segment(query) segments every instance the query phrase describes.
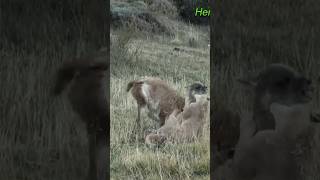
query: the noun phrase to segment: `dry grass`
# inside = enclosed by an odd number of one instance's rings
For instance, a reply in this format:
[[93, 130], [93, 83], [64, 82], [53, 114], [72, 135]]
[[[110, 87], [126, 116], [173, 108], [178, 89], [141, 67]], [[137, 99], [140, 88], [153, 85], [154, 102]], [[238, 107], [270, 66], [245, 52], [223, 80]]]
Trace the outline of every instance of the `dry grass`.
[[[0, 9], [1, 13], [0, 20], [1, 27], [0, 35], [1, 39], [0, 46], [0, 80], [1, 84], [0, 93], [0, 179], [9, 180], [22, 179], [29, 180], [57, 179], [62, 180], [85, 179], [88, 167], [87, 139], [85, 126], [74, 114], [65, 98], [53, 98], [52, 91], [54, 76], [58, 67], [65, 60], [77, 54], [87, 53], [90, 47], [107, 43], [102, 36], [105, 31], [98, 29], [100, 33], [93, 33], [97, 37], [88, 37], [85, 33], [86, 29], [93, 32], [94, 28], [85, 23], [85, 18], [90, 18], [82, 10], [85, 1], [45, 1], [34, 0], [27, 2], [20, 0], [1, 2]], [[97, 14], [102, 11], [95, 11], [94, 18], [98, 21]], [[85, 6], [88, 11], [89, 7]]]
[[[48, 63], [49, 59], [59, 60], [60, 58], [56, 57], [40, 56], [17, 56], [15, 53], [14, 57], [7, 56], [2, 58], [7, 67], [6, 71], [1, 71], [2, 83], [6, 85], [6, 88], [1, 90], [2, 103], [0, 139], [1, 143], [0, 154], [1, 170], [0, 175], [0, 179], [77, 179], [85, 176], [87, 165], [87, 150], [85, 128], [73, 114], [68, 104], [63, 99], [53, 99], [50, 93], [52, 78], [56, 64], [56, 62]], [[75, 162], [79, 165], [74, 166]]]
[[[126, 86], [129, 81], [144, 76], [154, 76], [159, 77], [165, 80], [182, 95], [184, 95], [185, 87], [195, 81], [201, 81], [209, 86], [209, 64], [208, 31], [207, 27], [197, 27], [177, 22], [180, 26], [184, 26], [184, 31], [176, 31], [176, 38], [170, 38], [164, 35], [155, 36], [151, 34], [141, 34], [128, 31], [125, 29], [113, 31], [112, 35], [111, 60], [111, 102], [110, 106], [111, 118], [111, 179], [209, 179], [209, 121], [205, 124], [204, 137], [197, 142], [188, 144], [173, 145], [169, 145], [159, 148], [148, 147], [142, 142], [136, 141], [132, 142], [130, 136], [134, 126], [137, 115], [137, 106], [130, 94], [126, 92]], [[142, 113], [142, 129], [155, 127], [156, 123]], [[192, 33], [193, 37], [197, 37], [197, 46], [190, 47], [188, 41], [188, 29], [193, 29]], [[177, 46], [180, 50], [178, 51], [174, 50]]]

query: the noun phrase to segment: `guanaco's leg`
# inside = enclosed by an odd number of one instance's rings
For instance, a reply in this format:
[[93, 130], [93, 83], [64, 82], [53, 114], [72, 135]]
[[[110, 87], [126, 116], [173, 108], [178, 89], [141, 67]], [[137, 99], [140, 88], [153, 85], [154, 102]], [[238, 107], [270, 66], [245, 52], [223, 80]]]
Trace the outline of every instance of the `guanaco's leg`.
[[88, 180], [97, 180], [97, 171], [96, 154], [96, 132], [94, 131], [88, 131], [89, 147], [89, 167]]
[[140, 121], [141, 117], [141, 106], [142, 105], [138, 104], [138, 116], [136, 120], [136, 126], [138, 130], [141, 128], [140, 122], [141, 120]]
[[105, 180], [109, 173], [107, 165], [107, 139], [106, 132], [102, 131], [98, 131], [96, 135], [97, 144], [96, 145], [96, 154], [97, 168], [98, 180]]
[[97, 166], [98, 180], [106, 180], [106, 179], [109, 175], [109, 170], [107, 162], [111, 162], [109, 161], [108, 160], [108, 148], [107, 144], [109, 144], [109, 137], [107, 133], [109, 129], [108, 125], [107, 127], [107, 122], [109, 118], [109, 117], [108, 113], [105, 113], [99, 120], [99, 127], [97, 128], [96, 135], [96, 158]]

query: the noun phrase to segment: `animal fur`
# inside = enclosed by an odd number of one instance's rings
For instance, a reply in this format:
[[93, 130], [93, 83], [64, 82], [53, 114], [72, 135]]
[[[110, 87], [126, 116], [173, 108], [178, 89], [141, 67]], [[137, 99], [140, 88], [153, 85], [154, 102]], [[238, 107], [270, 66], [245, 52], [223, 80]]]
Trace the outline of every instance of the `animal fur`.
[[235, 147], [238, 142], [240, 134], [240, 115], [237, 113], [232, 111], [225, 106], [221, 103], [215, 103], [212, 112], [212, 126], [209, 130], [212, 132], [211, 141], [211, 151], [213, 151], [212, 155], [213, 165], [211, 168], [212, 172], [218, 167], [223, 164], [229, 159], [233, 157]]
[[[203, 127], [208, 110], [208, 100], [206, 95], [195, 95], [196, 101], [186, 105], [183, 112], [180, 113], [176, 110], [170, 115], [166, 121], [165, 125], [160, 128], [154, 132], [147, 135], [145, 139], [147, 144], [159, 144], [164, 143], [169, 141], [178, 143], [185, 142], [190, 142], [200, 137], [202, 134]], [[164, 139], [167, 141], [160, 142], [159, 139]]]
[[148, 115], [150, 118], [158, 122], [160, 126], [163, 126], [166, 118], [168, 118], [171, 113], [176, 109], [180, 112], [183, 110], [184, 104], [184, 98], [182, 97], [164, 81], [158, 78], [150, 77], [146, 77], [141, 79], [132, 81], [128, 83], [127, 87], [127, 91], [131, 91], [132, 96], [134, 97], [137, 103], [138, 107], [138, 115], [136, 120], [137, 128], [140, 129], [140, 125], [141, 113], [142, 108], [147, 108], [149, 112]]
[[68, 93], [68, 97], [74, 111], [79, 114], [83, 122], [85, 122], [87, 129], [89, 141], [89, 168], [88, 179], [93, 180], [105, 180], [107, 175], [107, 141], [108, 143], [107, 133], [109, 130], [107, 126], [107, 122], [109, 119], [107, 94], [106, 73], [105, 73], [109, 67], [107, 63], [83, 58], [84, 59], [77, 59], [64, 63], [62, 67], [58, 70], [56, 83], [54, 89], [54, 95], [58, 95], [67, 89]]
[[286, 105], [292, 105], [298, 103], [303, 103], [311, 101], [311, 91], [312, 93], [311, 81], [304, 77], [302, 75], [291, 68], [285, 65], [279, 64], [272, 64], [267, 67], [255, 77], [250, 80], [239, 80], [244, 84], [248, 85], [254, 89], [253, 115], [253, 119], [255, 123], [256, 129], [255, 133], [261, 130], [270, 129], [275, 129], [275, 121], [273, 116], [270, 111], [269, 107], [271, 103], [277, 102]]
[[[245, 157], [242, 162], [243, 164], [238, 167], [245, 166], [246, 163], [253, 163], [249, 161], [262, 161], [257, 159], [258, 158], [266, 157], [271, 158], [277, 158], [279, 154], [289, 158], [287, 153], [288, 149], [293, 150], [289, 145], [285, 145], [287, 142], [282, 143], [284, 137], [279, 135], [273, 138], [274, 145], [270, 146], [262, 140], [269, 135], [262, 135], [262, 138], [260, 132], [273, 132], [276, 128], [276, 120], [274, 115], [270, 108], [272, 103], [278, 103], [287, 106], [309, 103], [311, 100], [311, 91], [312, 93], [311, 81], [304, 77], [302, 75], [286, 65], [278, 64], [272, 64], [268, 66], [256, 76], [248, 80], [240, 80], [241, 83], [254, 90], [253, 113], [243, 113], [241, 118], [239, 139], [236, 151], [237, 157], [233, 158]], [[291, 123], [283, 127], [288, 127], [294, 132], [299, 132], [295, 126], [300, 126], [296, 123]], [[230, 129], [223, 129], [223, 131], [234, 132], [238, 130], [238, 127], [232, 127], [230, 123]], [[313, 122], [315, 118], [310, 120], [311, 112], [308, 117], [303, 119], [308, 119]], [[247, 156], [240, 156], [241, 152], [247, 154]], [[272, 179], [274, 177], [261, 176], [266, 178]], [[259, 156], [254, 153], [261, 153]], [[243, 150], [238, 150], [240, 146]], [[281, 127], [280, 123], [277, 127]], [[286, 134], [290, 134], [288, 131]], [[233, 144], [234, 148], [236, 144]], [[262, 148], [256, 148], [260, 146]]]
[[271, 111], [275, 118], [276, 122], [276, 128], [273, 130], [264, 130], [259, 132], [245, 142], [239, 144], [236, 150], [233, 162], [233, 173], [235, 173], [235, 177], [240, 180], [262, 180], [273, 179], [278, 180], [289, 179], [296, 180], [301, 179], [297, 162], [296, 162], [294, 153], [297, 138], [305, 133], [310, 128], [310, 108], [309, 104], [298, 104], [290, 106], [282, 105], [274, 102], [270, 107]]

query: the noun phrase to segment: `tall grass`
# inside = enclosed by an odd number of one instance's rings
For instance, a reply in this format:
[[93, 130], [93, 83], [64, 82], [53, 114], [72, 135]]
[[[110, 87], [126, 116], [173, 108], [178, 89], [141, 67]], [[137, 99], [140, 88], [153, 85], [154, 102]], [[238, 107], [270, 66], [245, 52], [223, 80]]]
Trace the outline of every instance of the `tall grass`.
[[[181, 35], [179, 39], [179, 43], [170, 37], [163, 35], [154, 36], [151, 34], [139, 34], [139, 32], [133, 33], [125, 29], [113, 31], [111, 45], [111, 98], [110, 102], [111, 122], [111, 179], [209, 179], [209, 121], [205, 124], [204, 137], [195, 143], [167, 145], [160, 148], [148, 147], [141, 141], [132, 141], [132, 133], [137, 113], [137, 109], [135, 101], [130, 94], [126, 92], [126, 86], [129, 81], [140, 78], [142, 76], [155, 76], [165, 80], [182, 95], [184, 95], [185, 87], [195, 81], [201, 81], [209, 86], [209, 48], [205, 46], [208, 36], [208, 29], [203, 28], [198, 31], [193, 31], [194, 35], [199, 38], [199, 46], [193, 48], [189, 46], [186, 36]], [[141, 125], [143, 129], [154, 128], [156, 123], [149, 118], [143, 113]], [[175, 51], [174, 47], [178, 47], [183, 51]], [[186, 29], [190, 27], [188, 25], [184, 25]], [[140, 134], [137, 136], [141, 137], [144, 135]]]
[[99, 22], [100, 25], [95, 26], [95, 20], [88, 24], [87, 20], [96, 17], [97, 22], [99, 13], [105, 14], [104, 8], [102, 12], [96, 11], [90, 14], [95, 3], [103, 8], [104, 4], [98, 1], [91, 1], [89, 6], [87, 1], [41, 1], [33, 0], [28, 2], [15, 0], [2, 2], [0, 7], [1, 17], [0, 24], [1, 28], [0, 35], [1, 39], [0, 46], [0, 79], [1, 83], [0, 94], [0, 140], [1, 144], [0, 151], [0, 179], [29, 179], [33, 180], [42, 179], [83, 179], [86, 175], [88, 167], [86, 132], [84, 126], [70, 108], [64, 97], [54, 98], [51, 93], [56, 70], [63, 61], [75, 56], [85, 54], [106, 43], [105, 34], [97, 32], [95, 35], [87, 34], [90, 26], [92, 32], [103, 30], [104, 22]]

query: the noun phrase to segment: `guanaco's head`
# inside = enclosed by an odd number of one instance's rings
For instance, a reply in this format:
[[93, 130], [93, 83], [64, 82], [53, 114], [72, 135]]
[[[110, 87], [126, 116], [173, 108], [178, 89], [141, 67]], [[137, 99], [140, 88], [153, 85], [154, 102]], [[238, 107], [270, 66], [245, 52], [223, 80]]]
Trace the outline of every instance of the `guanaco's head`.
[[257, 76], [250, 80], [239, 80], [244, 84], [249, 85], [254, 88], [255, 95], [255, 99], [256, 103], [260, 104], [269, 109], [270, 104], [276, 102], [285, 105], [290, 105], [298, 103], [305, 103], [311, 101], [311, 97], [312, 89], [310, 80], [302, 76], [302, 75], [291, 68], [285, 65], [279, 64], [271, 64], [266, 68], [262, 71]]
[[62, 93], [62, 92], [66, 87], [74, 78], [76, 76], [85, 76], [89, 74], [95, 73], [96, 74], [101, 74], [109, 68], [109, 66], [106, 62], [98, 61], [92, 61], [85, 59], [74, 59], [71, 61], [69, 61], [63, 64], [59, 69], [56, 76], [56, 80], [53, 92], [54, 95], [58, 95]]
[[196, 82], [187, 87], [187, 92], [190, 104], [191, 103], [196, 101], [195, 95], [202, 95], [207, 93], [207, 86], [206, 86], [200, 82]]

